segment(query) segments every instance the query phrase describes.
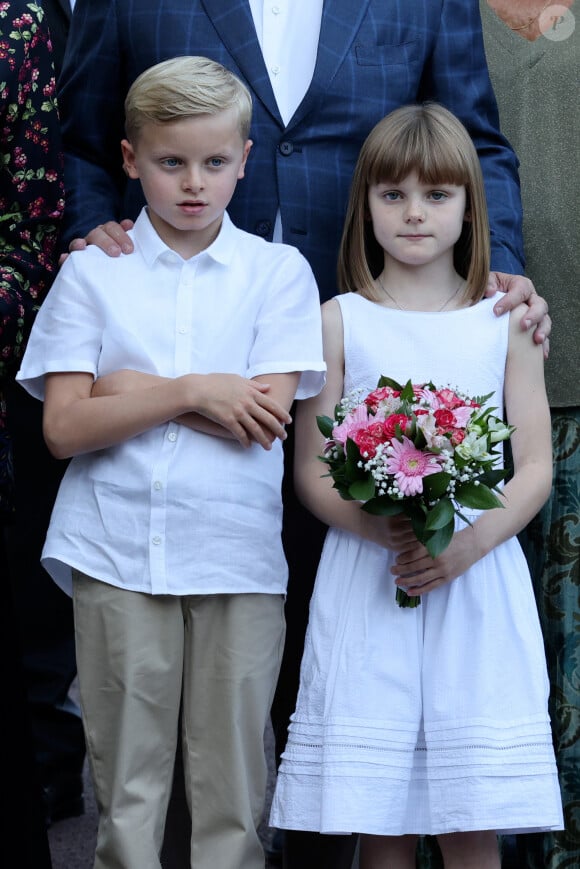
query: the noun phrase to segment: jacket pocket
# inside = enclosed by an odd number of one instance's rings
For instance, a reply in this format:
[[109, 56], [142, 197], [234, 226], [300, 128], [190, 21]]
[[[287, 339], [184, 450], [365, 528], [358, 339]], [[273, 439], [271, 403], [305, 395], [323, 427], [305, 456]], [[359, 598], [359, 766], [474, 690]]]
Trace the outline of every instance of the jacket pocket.
[[416, 60], [418, 41], [412, 40], [401, 44], [373, 45], [356, 45], [355, 48], [357, 63], [362, 66], [388, 66], [407, 65]]

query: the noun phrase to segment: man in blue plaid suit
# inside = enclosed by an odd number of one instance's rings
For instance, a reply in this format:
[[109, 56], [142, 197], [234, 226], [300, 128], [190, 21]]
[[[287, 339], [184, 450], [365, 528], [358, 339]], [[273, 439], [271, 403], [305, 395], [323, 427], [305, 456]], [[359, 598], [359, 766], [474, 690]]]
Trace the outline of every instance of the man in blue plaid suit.
[[[461, 119], [471, 133], [482, 161], [490, 212], [493, 269], [504, 274], [501, 287], [510, 289], [505, 309], [531, 294], [530, 321], [539, 323], [537, 341], [549, 332], [545, 303], [536, 296], [523, 274], [522, 219], [516, 156], [498, 130], [498, 116], [486, 66], [477, 0], [274, 0], [272, 5], [250, 0], [77, 0], [60, 87], [60, 104], [65, 142], [67, 202], [64, 242], [78, 248], [91, 241], [116, 256], [129, 242], [117, 220], [135, 217], [143, 203], [140, 187], [130, 185], [121, 168], [119, 143], [123, 136], [123, 100], [130, 84], [145, 68], [174, 55], [201, 54], [223, 63], [247, 83], [253, 95], [252, 153], [228, 211], [235, 224], [266, 238], [279, 238], [280, 217], [283, 241], [298, 247], [311, 263], [324, 301], [336, 293], [336, 258], [352, 172], [361, 144], [373, 125], [389, 111], [405, 103], [432, 100], [443, 103]], [[273, 714], [278, 753], [283, 747], [289, 714], [293, 711], [308, 608], [324, 527], [298, 507], [288, 482], [285, 488], [285, 544], [290, 570], [287, 644]], [[308, 23], [302, 34], [290, 27], [294, 63], [286, 72], [289, 80], [311, 62], [312, 76], [290, 111], [283, 111], [276, 87], [279, 68], [264, 60], [270, 27], [287, 17], [295, 21], [304, 14]], [[294, 834], [286, 837], [288, 866], [337, 869], [351, 864], [352, 849], [347, 837]], [[303, 48], [302, 40], [314, 25], [321, 28], [313, 46]]]

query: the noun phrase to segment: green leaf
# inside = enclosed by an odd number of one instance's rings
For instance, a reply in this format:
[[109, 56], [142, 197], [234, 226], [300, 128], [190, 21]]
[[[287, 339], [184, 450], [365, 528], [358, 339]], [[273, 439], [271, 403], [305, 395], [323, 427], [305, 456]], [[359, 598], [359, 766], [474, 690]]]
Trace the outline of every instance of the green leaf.
[[361, 457], [359, 449], [355, 442], [349, 438], [347, 438], [345, 449], [346, 454], [345, 469], [346, 476], [351, 479], [355, 479], [363, 477], [365, 472], [357, 466], [361, 460]]
[[414, 401], [414, 392], [412, 382], [411, 380], [408, 380], [403, 389], [400, 396], [401, 401], [412, 402]]
[[362, 510], [372, 515], [381, 516], [390, 516], [399, 515], [404, 511], [401, 502], [392, 500], [386, 496], [376, 496], [362, 505]]
[[442, 498], [432, 509], [428, 511], [425, 526], [426, 530], [431, 531], [435, 531], [443, 528], [454, 521], [455, 512], [451, 501], [447, 498]]
[[509, 469], [489, 469], [479, 478], [480, 482], [491, 488], [493, 488], [500, 482], [508, 476]]
[[444, 495], [451, 480], [451, 475], [446, 472], [437, 472], [423, 478], [423, 490], [428, 501], [435, 501]]
[[415, 535], [420, 542], [425, 543], [428, 535], [425, 528], [425, 516], [423, 512], [419, 510], [411, 510], [408, 505], [405, 508], [405, 513], [409, 516]]
[[371, 474], [368, 474], [365, 479], [356, 481], [350, 485], [348, 490], [349, 494], [353, 499], [366, 502], [375, 496], [375, 482]]
[[417, 426], [416, 417], [412, 414], [412, 421], [411, 432], [408, 436], [413, 443], [417, 449], [422, 450], [425, 448], [427, 442], [424, 434], [422, 430]]
[[379, 378], [379, 380], [377, 384], [377, 388], [381, 388], [387, 386], [400, 392], [403, 388], [398, 382], [384, 375]]
[[469, 508], [486, 510], [504, 506], [493, 492], [486, 486], [482, 484], [477, 486], [472, 482], [467, 482], [456, 488], [454, 497], [457, 502]]
[[492, 396], [494, 392], [491, 392], [487, 394], [482, 396], [475, 396], [473, 399], [474, 402], [479, 405], [484, 406], [487, 402]]
[[448, 522], [448, 524], [434, 532], [430, 537], [423, 542], [432, 558], [435, 558], [445, 550], [451, 541], [454, 531], [454, 521]]
[[334, 427], [334, 421], [326, 416], [317, 416], [316, 418], [319, 431], [320, 431], [325, 438], [330, 438], [332, 435], [332, 431]]

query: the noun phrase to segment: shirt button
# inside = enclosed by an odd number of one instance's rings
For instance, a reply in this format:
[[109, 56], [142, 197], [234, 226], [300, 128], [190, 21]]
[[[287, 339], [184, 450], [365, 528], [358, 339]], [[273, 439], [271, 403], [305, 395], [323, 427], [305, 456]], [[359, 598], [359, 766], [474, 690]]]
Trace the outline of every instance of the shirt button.
[[154, 482], [153, 486], [156, 491], [160, 491], [162, 488], [162, 483], [158, 480]]
[[271, 73], [276, 76], [278, 75], [280, 71], [280, 67], [277, 65], [275, 65], [271, 67]]
[[170, 432], [168, 435], [168, 440], [171, 442], [175, 442], [177, 439], [177, 434], [174, 432]]
[[182, 327], [184, 326], [180, 327], [179, 328], [178, 330], [179, 334], [186, 334], [187, 330], [186, 327]]
[[292, 143], [287, 141], [283, 141], [285, 142], [280, 143], [279, 147], [280, 153], [284, 156], [288, 156], [293, 153], [294, 147]]
[[160, 536], [156, 536], [152, 538], [152, 543], [157, 546], [161, 544], [162, 540]]
[[274, 15], [278, 15], [280, 11], [279, 7], [275, 5], [271, 7], [271, 10]]

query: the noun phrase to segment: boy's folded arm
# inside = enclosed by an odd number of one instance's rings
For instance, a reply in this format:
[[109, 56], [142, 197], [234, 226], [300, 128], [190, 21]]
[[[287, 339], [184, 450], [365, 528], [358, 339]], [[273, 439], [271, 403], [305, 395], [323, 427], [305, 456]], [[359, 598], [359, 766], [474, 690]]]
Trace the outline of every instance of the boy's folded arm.
[[[164, 382], [170, 379], [161, 376], [129, 369], [122, 369], [100, 377], [95, 381], [91, 393], [92, 397], [100, 397], [110, 395], [121, 395], [131, 391], [149, 388], [158, 383]], [[191, 429], [228, 439], [235, 439], [234, 434], [218, 423], [212, 421], [198, 413], [191, 411], [176, 417], [175, 422]]]
[[124, 394], [136, 390], [145, 389], [170, 379], [130, 369], [121, 369], [99, 377], [94, 382], [91, 391], [91, 397], [99, 397]]
[[101, 396], [92, 396], [93, 376], [86, 372], [55, 372], [46, 374], [43, 422], [44, 436], [49, 449], [56, 458], [66, 458], [79, 454], [106, 448], [129, 439], [169, 420], [189, 409], [187, 402], [190, 398], [178, 380], [162, 381], [148, 388]]
[[[182, 379], [187, 383], [192, 377], [197, 385], [196, 407], [175, 417], [176, 422], [208, 434], [238, 440], [244, 447], [255, 441], [268, 450], [276, 437], [285, 439], [284, 425], [292, 421], [288, 411], [294, 399], [300, 376], [298, 372], [281, 374], [262, 375], [250, 380], [230, 374], [187, 375]], [[172, 379], [131, 370], [125, 369], [100, 377], [93, 385], [91, 395], [95, 397], [127, 395], [132, 392], [150, 389], [159, 384], [167, 383]]]

